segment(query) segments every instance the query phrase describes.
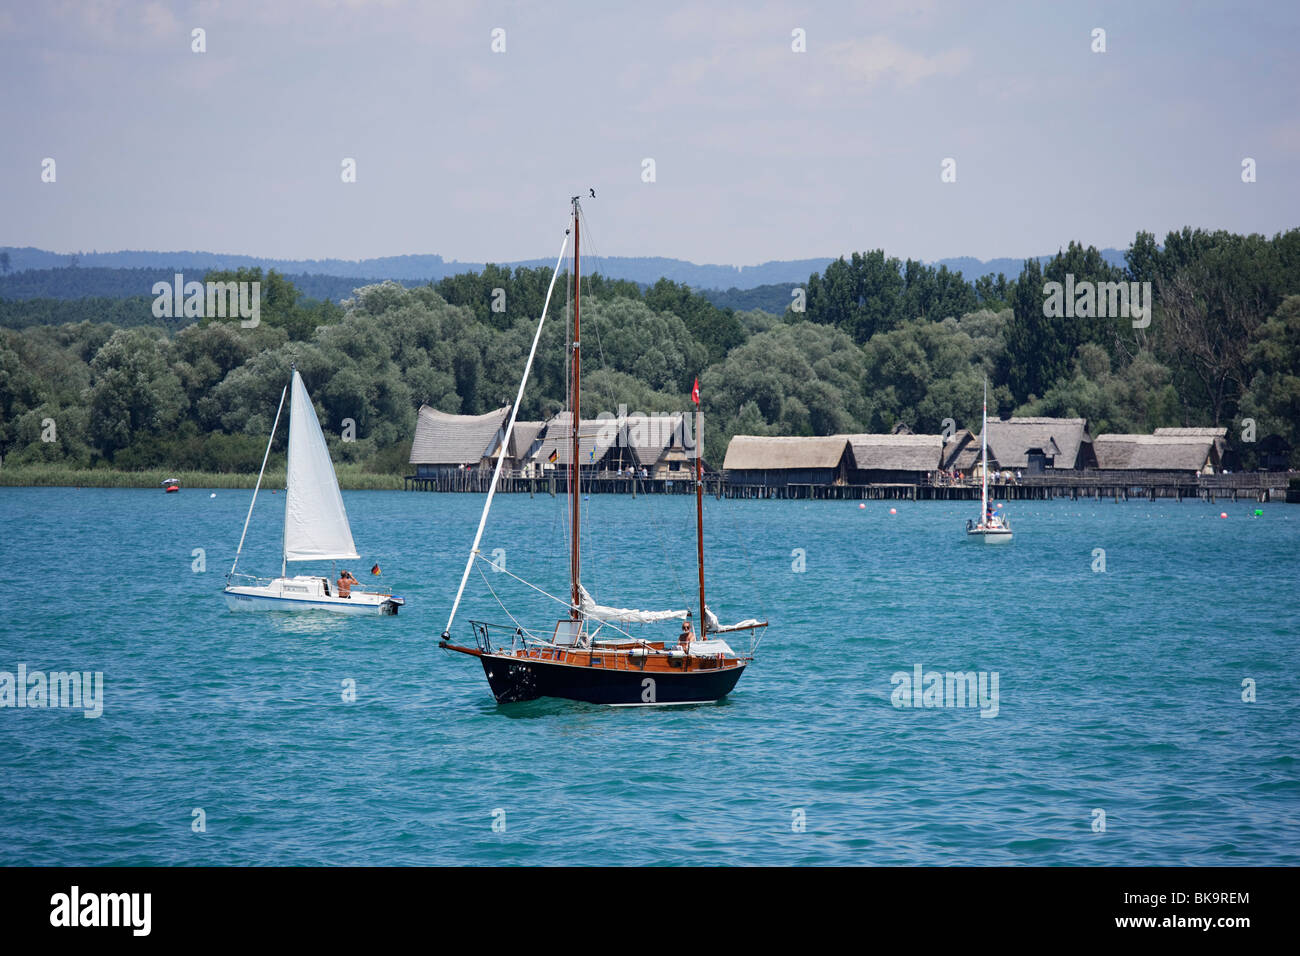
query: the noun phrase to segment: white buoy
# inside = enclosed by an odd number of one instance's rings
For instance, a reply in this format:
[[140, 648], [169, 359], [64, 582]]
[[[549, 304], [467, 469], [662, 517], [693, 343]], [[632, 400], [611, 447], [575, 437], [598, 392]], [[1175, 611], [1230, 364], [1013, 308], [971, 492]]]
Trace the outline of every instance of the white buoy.
[[210, 494], [210, 498], [215, 498], [216, 496], [215, 492], [214, 492]]

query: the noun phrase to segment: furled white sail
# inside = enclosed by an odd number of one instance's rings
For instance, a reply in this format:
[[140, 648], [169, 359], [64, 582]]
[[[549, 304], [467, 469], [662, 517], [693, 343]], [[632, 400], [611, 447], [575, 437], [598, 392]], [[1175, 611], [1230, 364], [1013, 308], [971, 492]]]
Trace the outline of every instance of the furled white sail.
[[705, 616], [706, 622], [705, 627], [706, 633], [723, 633], [741, 630], [746, 630], [766, 625], [757, 619], [748, 619], [732, 625], [721, 626], [718, 617], [705, 605]]
[[648, 611], [632, 609], [608, 607], [597, 604], [583, 586], [579, 585], [583, 614], [588, 617], [603, 621], [633, 623], [651, 623], [672, 619], [685, 619], [688, 615], [687, 610]]
[[358, 558], [328, 448], [313, 406], [300, 375], [295, 368], [293, 373], [288, 452], [287, 487], [284, 538], [284, 556], [287, 561], [354, 559]]

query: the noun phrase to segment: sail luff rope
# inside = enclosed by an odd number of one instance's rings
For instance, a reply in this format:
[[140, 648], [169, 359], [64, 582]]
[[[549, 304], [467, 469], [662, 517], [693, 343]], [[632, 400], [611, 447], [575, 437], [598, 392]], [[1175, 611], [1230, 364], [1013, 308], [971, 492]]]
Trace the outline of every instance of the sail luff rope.
[[243, 530], [232, 567], [227, 577], [234, 574], [245, 539], [264, 472], [269, 456], [288, 389], [287, 384], [282, 390], [282, 394], [264, 456]]
[[525, 368], [503, 437], [492, 480], [469, 554], [443, 636], [448, 637], [472, 567], [475, 556], [478, 552], [481, 539], [506, 457], [505, 451], [508, 445], [539, 343], [553, 290], [568, 243], [569, 234], [566, 230], [556, 267], [553, 273]]

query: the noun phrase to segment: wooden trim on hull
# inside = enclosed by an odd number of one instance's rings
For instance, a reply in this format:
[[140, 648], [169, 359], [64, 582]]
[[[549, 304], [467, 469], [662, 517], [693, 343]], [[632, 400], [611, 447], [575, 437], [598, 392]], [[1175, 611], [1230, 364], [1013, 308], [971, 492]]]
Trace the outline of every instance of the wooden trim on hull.
[[735, 687], [748, 664], [748, 660], [674, 657], [662, 653], [628, 658], [616, 666], [610, 662], [616, 655], [606, 651], [557, 651], [550, 659], [533, 653], [486, 653], [481, 650], [442, 643], [443, 648], [478, 657], [497, 703], [512, 703], [552, 697], [613, 706], [642, 706], [715, 702], [727, 696]]

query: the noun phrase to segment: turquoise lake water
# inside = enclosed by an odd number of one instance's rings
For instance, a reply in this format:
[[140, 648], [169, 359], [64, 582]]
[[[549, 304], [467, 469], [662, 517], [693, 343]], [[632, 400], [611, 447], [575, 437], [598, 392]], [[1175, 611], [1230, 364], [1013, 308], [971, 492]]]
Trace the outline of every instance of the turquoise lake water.
[[[0, 671], [102, 671], [103, 716], [50, 708], [0, 708], [0, 864], [1300, 864], [1300, 707], [1298, 577], [1300, 506], [1159, 501], [1010, 503], [1016, 540], [1006, 549], [967, 544], [962, 530], [979, 505], [950, 503], [706, 501], [710, 603], [724, 621], [764, 615], [773, 623], [754, 664], [722, 705], [617, 710], [556, 701], [496, 706], [477, 662], [436, 649], [482, 503], [481, 495], [344, 492], [361, 559], [350, 567], [361, 579], [374, 561], [408, 605], [396, 619], [229, 613], [220, 595], [252, 492], [187, 489], [173, 496], [147, 490], [1, 489]], [[692, 498], [592, 496], [584, 580], [601, 603], [647, 608], [693, 606]], [[567, 572], [563, 499], [500, 496], [482, 546], [514, 573], [561, 593]], [[997, 672], [997, 708], [895, 707], [895, 673]], [[454, 634], [469, 643], [468, 618], [507, 623], [486, 584], [527, 624], [554, 620], [558, 606], [489, 569], [473, 576]], [[240, 571], [278, 574], [283, 495], [260, 495]], [[344, 702], [344, 681], [355, 681], [356, 702]], [[1255, 702], [1242, 701], [1245, 680], [1254, 681]]]

